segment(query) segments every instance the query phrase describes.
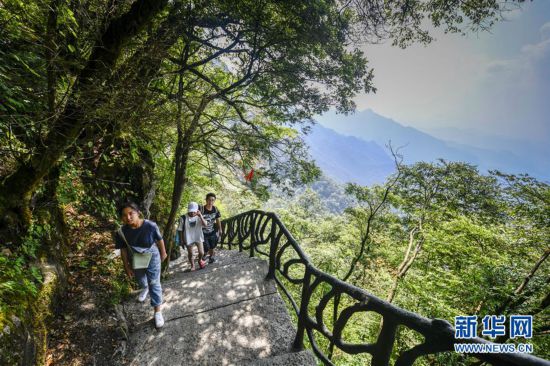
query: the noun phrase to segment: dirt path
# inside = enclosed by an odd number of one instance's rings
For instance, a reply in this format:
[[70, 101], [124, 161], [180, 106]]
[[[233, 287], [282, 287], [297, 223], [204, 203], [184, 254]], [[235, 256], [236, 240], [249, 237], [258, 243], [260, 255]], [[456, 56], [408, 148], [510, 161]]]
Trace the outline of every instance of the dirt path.
[[47, 360], [46, 365], [110, 365], [117, 364], [118, 354], [124, 338], [117, 326], [117, 320], [113, 305], [119, 301], [127, 291], [119, 259], [114, 257], [113, 252], [114, 247], [111, 236], [113, 224], [99, 223], [90, 215], [70, 213], [69, 222], [76, 225], [70, 229], [70, 244], [72, 253], [68, 255], [68, 288], [65, 299], [63, 299], [50, 326]]

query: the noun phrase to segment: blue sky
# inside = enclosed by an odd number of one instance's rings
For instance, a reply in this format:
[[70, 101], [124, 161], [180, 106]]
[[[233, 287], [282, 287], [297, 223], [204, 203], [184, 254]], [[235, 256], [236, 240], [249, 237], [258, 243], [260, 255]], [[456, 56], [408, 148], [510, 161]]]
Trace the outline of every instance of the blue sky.
[[414, 45], [404, 50], [388, 45], [368, 45], [363, 48], [375, 72], [375, 86], [379, 89], [376, 94], [360, 95], [355, 99], [359, 110], [371, 108], [376, 112], [405, 124], [430, 132], [449, 127], [475, 131], [482, 135], [506, 137], [550, 144], [550, 1], [544, 0], [525, 3], [521, 10], [510, 12], [506, 20], [496, 25], [491, 31], [466, 36], [446, 35], [436, 30], [434, 34], [438, 40], [428, 46]]

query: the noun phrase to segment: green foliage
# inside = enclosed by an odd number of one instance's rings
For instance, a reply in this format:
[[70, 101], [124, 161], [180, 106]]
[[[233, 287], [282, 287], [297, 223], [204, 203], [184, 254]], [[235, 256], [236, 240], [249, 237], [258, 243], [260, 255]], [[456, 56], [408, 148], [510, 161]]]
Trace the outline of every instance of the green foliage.
[[[320, 269], [341, 278], [348, 272], [360, 250], [360, 243], [366, 234], [365, 230], [373, 209], [381, 205], [370, 224], [364, 252], [348, 281], [384, 299], [389, 297], [393, 285], [397, 283], [392, 299], [396, 305], [430, 318], [441, 318], [453, 323], [454, 315], [475, 314], [482, 317], [488, 314], [533, 314], [535, 328], [543, 331], [550, 323], [547, 299], [550, 268], [548, 260], [535, 267], [549, 247], [549, 186], [530, 177], [506, 175], [502, 173], [482, 175], [472, 165], [441, 161], [399, 167], [400, 175], [394, 185], [392, 176], [384, 186], [363, 187], [350, 184], [345, 191], [354, 196], [355, 203], [343, 213], [330, 212], [323, 197], [308, 189], [291, 200], [275, 206], [283, 222]], [[371, 343], [378, 334], [380, 322], [366, 315], [350, 322], [345, 333], [346, 340]], [[394, 357], [422, 341], [422, 336], [401, 327], [398, 333]], [[458, 355], [450, 353], [426, 357], [417, 364], [466, 365], [470, 361]], [[365, 359], [345, 354], [336, 349], [332, 360], [339, 365], [352, 365], [369, 362]], [[533, 341], [536, 355], [548, 359], [547, 341], [543, 333], [536, 332]], [[413, 233], [411, 253], [419, 248], [408, 269], [398, 278]], [[323, 317], [330, 330], [332, 322], [332, 305], [330, 303]], [[288, 285], [294, 297], [300, 299], [300, 286]], [[315, 339], [327, 353], [329, 344], [320, 336]], [[313, 304], [317, 304], [324, 292], [321, 288], [313, 296]], [[344, 297], [338, 312], [353, 303]], [[388, 200], [383, 201], [384, 193], [389, 186]], [[527, 279], [524, 289], [517, 289]], [[301, 269], [295, 268], [297, 277]]]
[[34, 224], [31, 227], [28, 234], [23, 240], [21, 246], [16, 249], [4, 249], [0, 254], [0, 328], [4, 327], [6, 323], [10, 324], [13, 315], [19, 318], [24, 318], [30, 304], [35, 300], [42, 281], [42, 276], [39, 269], [36, 265], [38, 259], [37, 256], [43, 237], [49, 235], [50, 226], [46, 225], [42, 226]]
[[115, 186], [108, 182], [94, 181], [94, 191], [84, 182], [89, 182], [92, 178], [90, 173], [76, 165], [66, 161], [62, 164], [58, 188], [57, 197], [60, 204], [64, 207], [71, 205], [72, 207], [87, 210], [96, 214], [101, 218], [106, 219], [110, 219], [117, 217], [115, 197], [119, 197], [126, 192], [120, 190]]
[[[546, 266], [530, 280], [526, 298], [508, 300], [518, 282], [548, 244], [549, 187], [528, 177], [502, 175], [482, 176], [471, 166], [444, 162], [403, 167], [403, 178], [383, 203], [384, 187], [349, 187], [354, 200], [347, 201], [342, 191], [323, 183], [320, 191], [331, 192], [331, 204], [299, 186], [317, 180], [321, 171], [310, 161], [297, 130], [307, 128], [307, 119], [332, 107], [344, 113], [354, 110], [354, 94], [374, 91], [372, 70], [356, 41], [389, 39], [403, 47], [415, 41], [428, 42], [432, 39], [423, 27], [426, 20], [451, 32], [487, 27], [499, 18], [504, 6], [490, 0], [478, 3], [438, 1], [367, 1], [338, 2], [330, 1], [171, 1], [161, 10], [122, 25], [112, 21], [126, 15], [135, 2], [95, 0], [85, 2], [5, 0], [0, 7], [0, 220], [18, 215], [21, 222], [29, 223], [32, 194], [47, 191], [46, 184], [57, 183], [57, 199], [65, 209], [113, 219], [117, 201], [130, 198], [143, 203], [155, 187], [152, 215], [162, 225], [182, 202], [203, 201], [206, 191], [216, 191], [224, 216], [260, 206], [275, 190], [300, 193], [301, 199], [280, 213], [322, 268], [341, 277], [353, 272], [350, 281], [385, 297], [404, 252], [412, 229], [422, 246], [407, 276], [401, 277], [395, 302], [423, 314], [447, 316], [482, 305], [484, 312], [507, 302], [517, 310], [535, 309], [546, 288]], [[17, 246], [0, 254], [1, 325], [8, 313], [21, 314], [35, 295], [41, 279], [33, 263], [50, 228], [34, 224]], [[362, 248], [357, 245], [367, 234], [363, 224], [373, 216], [368, 207], [382, 203]], [[356, 319], [353, 329], [366, 328], [370, 336], [376, 332], [376, 321]], [[121, 278], [115, 282], [112, 299], [119, 300], [129, 289]], [[94, 270], [90, 262], [81, 259], [76, 265], [80, 271]], [[50, 182], [48, 173], [60, 163], [61, 175]], [[253, 168], [256, 174], [252, 182], [243, 182], [242, 175]], [[409, 346], [415, 336], [405, 335], [398, 341]], [[337, 353], [335, 357], [350, 362], [360, 362]], [[360, 339], [360, 331], [349, 333], [350, 338]], [[477, 290], [468, 292], [460, 286], [475, 286]], [[341, 213], [352, 201], [358, 205]], [[437, 289], [431, 302], [425, 296]], [[112, 41], [110, 50], [101, 48]]]

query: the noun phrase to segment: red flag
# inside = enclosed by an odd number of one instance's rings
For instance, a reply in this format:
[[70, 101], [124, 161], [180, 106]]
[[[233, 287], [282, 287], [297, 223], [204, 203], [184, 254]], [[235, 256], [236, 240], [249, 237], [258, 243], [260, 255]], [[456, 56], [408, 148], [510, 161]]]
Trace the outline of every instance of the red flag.
[[250, 181], [248, 182], [252, 181], [252, 180], [254, 173], [254, 169], [251, 169], [249, 173], [245, 175], [245, 181]]

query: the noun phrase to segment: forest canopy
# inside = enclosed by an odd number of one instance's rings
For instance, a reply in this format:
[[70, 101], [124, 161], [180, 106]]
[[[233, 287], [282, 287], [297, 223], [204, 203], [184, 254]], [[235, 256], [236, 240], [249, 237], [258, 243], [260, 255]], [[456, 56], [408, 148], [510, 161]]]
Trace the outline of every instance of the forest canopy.
[[[0, 294], [0, 327], [14, 314], [30, 321], [37, 313], [30, 306], [42, 289], [43, 275], [36, 263], [42, 260], [64, 263], [73, 247], [67, 241], [67, 210], [85, 211], [99, 220], [116, 220], [115, 206], [129, 198], [139, 202], [145, 215], [158, 222], [171, 250], [175, 223], [185, 201], [202, 198], [206, 187], [224, 193], [223, 208], [228, 215], [269, 204], [269, 196], [279, 191], [296, 196], [285, 201], [283, 220], [324, 270], [428, 317], [450, 317], [462, 311], [542, 314], [538, 335], [548, 334], [549, 185], [527, 177], [495, 172], [484, 176], [471, 165], [443, 161], [404, 166], [382, 186], [364, 187], [353, 184], [333, 196], [333, 208], [348, 202], [346, 212], [332, 215], [328, 197], [308, 190], [298, 195], [296, 190], [321, 178], [321, 172], [310, 158], [301, 134], [307, 132], [314, 116], [333, 108], [342, 113], [353, 112], [355, 94], [376, 92], [374, 74], [360, 45], [388, 41], [399, 47], [434, 41], [430, 29], [459, 33], [486, 30], [524, 0], [406, 1], [398, 0], [302, 1], [30, 0], [3, 0], [0, 4]], [[243, 176], [253, 170], [255, 179], [245, 183]], [[539, 349], [548, 349], [548, 339], [541, 338]], [[375, 333], [375, 323], [367, 325]]]

